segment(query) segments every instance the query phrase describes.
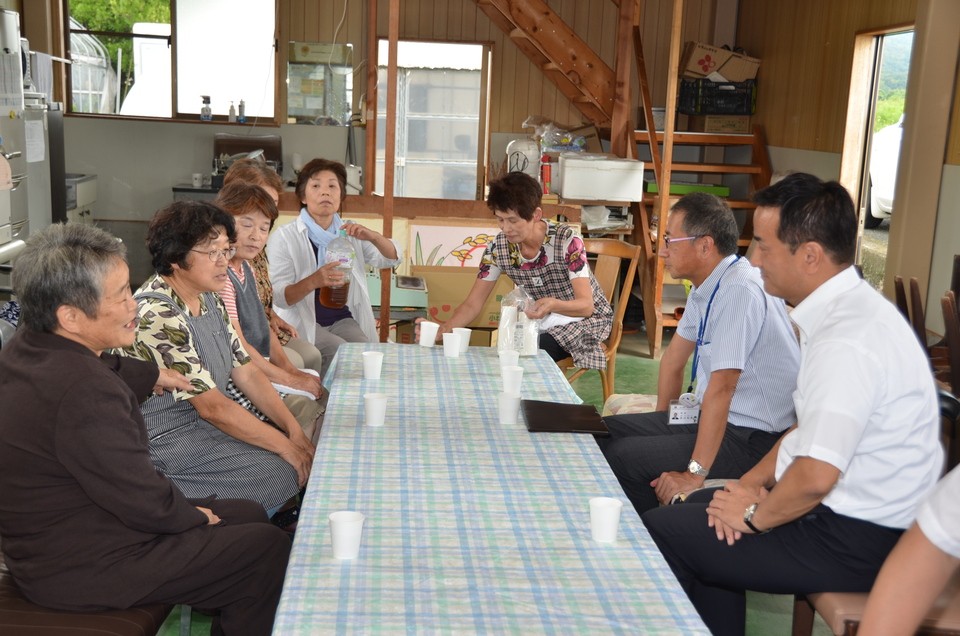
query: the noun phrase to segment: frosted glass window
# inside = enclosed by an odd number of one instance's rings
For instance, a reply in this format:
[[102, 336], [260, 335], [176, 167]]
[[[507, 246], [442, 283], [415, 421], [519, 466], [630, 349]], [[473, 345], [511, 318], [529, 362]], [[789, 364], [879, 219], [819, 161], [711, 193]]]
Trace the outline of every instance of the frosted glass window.
[[199, 114], [202, 107], [201, 95], [210, 95], [213, 115], [227, 115], [231, 101], [238, 106], [241, 99], [245, 101], [247, 119], [257, 116], [272, 118], [274, 114], [275, 72], [275, 6], [273, 0], [175, 0], [176, 18], [178, 85], [177, 110], [182, 113]]

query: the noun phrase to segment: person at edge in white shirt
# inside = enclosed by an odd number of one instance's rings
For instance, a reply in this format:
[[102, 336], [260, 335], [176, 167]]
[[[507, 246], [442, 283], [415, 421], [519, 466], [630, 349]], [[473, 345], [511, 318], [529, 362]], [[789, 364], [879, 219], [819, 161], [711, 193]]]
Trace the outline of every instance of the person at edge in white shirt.
[[720, 490], [698, 492], [682, 504], [651, 510], [641, 518], [703, 619], [715, 636], [745, 633], [745, 590], [785, 594], [870, 591], [882, 563], [913, 519], [919, 502], [930, 492], [942, 471], [943, 457], [937, 396], [929, 362], [912, 330], [894, 306], [859, 277], [853, 265], [858, 224], [852, 200], [842, 185], [805, 174], [794, 174], [754, 195], [755, 265], [760, 267], [766, 291], [796, 307], [790, 316], [800, 329], [801, 363], [794, 399], [798, 422], [753, 469]]
[[955, 468], [940, 481], [934, 491], [920, 506], [916, 521], [904, 534], [883, 565], [868, 600], [858, 633], [875, 636], [905, 636], [914, 634], [940, 593], [960, 566], [960, 468]]

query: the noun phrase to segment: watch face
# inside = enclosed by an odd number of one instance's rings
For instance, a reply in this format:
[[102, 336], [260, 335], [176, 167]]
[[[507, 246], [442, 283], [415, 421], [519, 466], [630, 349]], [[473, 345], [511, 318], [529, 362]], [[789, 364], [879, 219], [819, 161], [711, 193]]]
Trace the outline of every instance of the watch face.
[[688, 467], [689, 472], [696, 475], [705, 477], [709, 472], [700, 464], [695, 460], [690, 460]]

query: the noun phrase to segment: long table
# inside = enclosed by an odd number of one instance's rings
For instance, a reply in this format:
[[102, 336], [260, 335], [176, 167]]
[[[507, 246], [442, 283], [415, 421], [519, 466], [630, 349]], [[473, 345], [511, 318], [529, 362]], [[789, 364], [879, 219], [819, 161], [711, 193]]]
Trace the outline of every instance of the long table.
[[[496, 395], [502, 388], [496, 349], [472, 347], [457, 359], [444, 358], [442, 347], [384, 344], [343, 344], [325, 381], [331, 392], [310, 481], [298, 525], [274, 629], [274, 634], [369, 631], [461, 632], [625, 632], [649, 634], [709, 634], [624, 495], [591, 435], [529, 434], [521, 421], [514, 428], [499, 425]], [[581, 402], [554, 363], [541, 351], [537, 357], [520, 359], [524, 370], [522, 397], [570, 403]], [[327, 515], [337, 510], [355, 510], [366, 515], [359, 557], [351, 561], [332, 558]], [[590, 538], [588, 499], [595, 496], [615, 496], [625, 502], [617, 543], [600, 545]], [[389, 396], [385, 427], [371, 428], [363, 425], [363, 393], [380, 392]], [[361, 352], [375, 349], [385, 353], [381, 380], [363, 380]]]

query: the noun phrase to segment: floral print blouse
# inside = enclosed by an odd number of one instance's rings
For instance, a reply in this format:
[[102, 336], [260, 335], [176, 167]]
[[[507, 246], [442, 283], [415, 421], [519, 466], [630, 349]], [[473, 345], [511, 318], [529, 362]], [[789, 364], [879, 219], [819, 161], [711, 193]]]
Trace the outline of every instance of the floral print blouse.
[[[136, 341], [130, 346], [118, 351], [119, 354], [155, 363], [160, 367], [176, 370], [188, 378], [193, 387], [190, 391], [174, 390], [173, 395], [176, 400], [188, 399], [216, 387], [214, 379], [202, 362], [185, 319], [180, 313], [172, 309], [170, 302], [152, 298], [138, 299], [138, 323]], [[221, 311], [230, 341], [234, 367], [242, 366], [250, 361], [228, 316], [226, 309], [218, 295], [213, 295], [217, 300], [215, 307], [207, 307], [204, 295], [200, 295], [201, 315], [211, 311]], [[150, 292], [162, 294], [177, 304], [182, 311], [189, 313], [185, 303], [161, 276], [155, 275], [143, 284], [135, 295]]]
[[[554, 243], [557, 239], [558, 224], [544, 220], [547, 226], [547, 232], [539, 253], [532, 260], [524, 259], [517, 244], [507, 243], [508, 254], [510, 262], [519, 269], [527, 270], [545, 267], [554, 261]], [[569, 274], [570, 280], [590, 276], [584, 245], [580, 236], [571, 235], [563, 249], [565, 256], [565, 266]], [[502, 272], [496, 264], [496, 257], [497, 241], [489, 243], [480, 263], [478, 277], [493, 282], [497, 280]]]

